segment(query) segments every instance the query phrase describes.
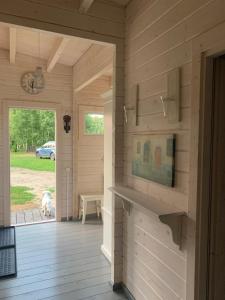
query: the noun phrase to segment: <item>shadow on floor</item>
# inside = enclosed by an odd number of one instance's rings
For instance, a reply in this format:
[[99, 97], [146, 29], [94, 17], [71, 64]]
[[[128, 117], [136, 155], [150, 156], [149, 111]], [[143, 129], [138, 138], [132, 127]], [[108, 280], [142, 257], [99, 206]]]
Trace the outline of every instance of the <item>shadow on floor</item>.
[[109, 263], [102, 254], [100, 249], [102, 242], [102, 225], [95, 226], [87, 224], [83, 225], [76, 222], [51, 222], [45, 223], [16, 227], [17, 249], [18, 275], [17, 278], [9, 279], [0, 281], [0, 299], [19, 300], [37, 299], [72, 300], [119, 300], [126, 299], [123, 295], [114, 293], [110, 284], [109, 285], [111, 268]]

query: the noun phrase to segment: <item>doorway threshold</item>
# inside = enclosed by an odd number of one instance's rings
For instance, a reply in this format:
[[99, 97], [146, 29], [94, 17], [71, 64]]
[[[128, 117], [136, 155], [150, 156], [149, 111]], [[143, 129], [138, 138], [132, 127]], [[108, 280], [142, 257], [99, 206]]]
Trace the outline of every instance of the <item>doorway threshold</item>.
[[25, 210], [14, 211], [16, 212], [11, 212], [11, 224], [15, 226], [21, 226], [35, 224], [50, 222], [56, 221], [55, 220], [55, 216], [45, 216], [42, 211], [41, 209], [37, 208], [33, 209]]
[[51, 223], [56, 222], [56, 221], [55, 217], [54, 219], [45, 220], [41, 221], [39, 221], [28, 223], [15, 224], [11, 224], [13, 225], [11, 226], [20, 227], [31, 225], [36, 225], [46, 223]]

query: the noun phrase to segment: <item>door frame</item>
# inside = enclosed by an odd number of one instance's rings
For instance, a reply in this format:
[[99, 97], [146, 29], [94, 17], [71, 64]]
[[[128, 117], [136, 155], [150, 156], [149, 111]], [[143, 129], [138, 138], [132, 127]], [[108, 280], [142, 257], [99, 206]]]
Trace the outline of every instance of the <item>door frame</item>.
[[17, 100], [4, 100], [3, 103], [3, 140], [4, 145], [3, 148], [3, 155], [4, 159], [3, 166], [4, 170], [3, 187], [3, 200], [4, 209], [3, 207], [4, 219], [4, 225], [7, 226], [11, 224], [10, 211], [10, 152], [9, 129], [9, 108], [34, 109], [51, 110], [55, 112], [55, 120], [56, 124], [55, 126], [56, 134], [55, 132], [56, 140], [56, 150], [57, 148], [56, 157], [56, 169], [55, 173], [56, 177], [56, 221], [61, 221], [61, 210], [60, 201], [62, 192], [60, 183], [63, 179], [62, 172], [60, 172], [62, 163], [62, 157], [61, 152], [62, 146], [62, 129], [61, 106], [60, 104], [48, 102], [43, 102], [27, 100], [23, 101]]
[[[187, 280], [190, 280], [189, 285], [193, 283], [194, 291], [187, 289], [187, 299], [208, 300], [208, 291], [210, 283], [208, 280], [209, 270], [209, 252], [210, 230], [210, 215], [212, 193], [210, 194], [212, 162], [211, 158], [212, 152], [212, 145], [213, 133], [212, 129], [213, 113], [212, 115], [213, 101], [212, 93], [213, 85], [213, 59], [225, 53], [225, 42], [222, 38], [225, 34], [225, 23], [222, 23], [205, 33], [197, 37], [193, 42], [192, 71], [192, 106], [191, 129], [191, 151], [192, 159], [190, 163], [190, 170], [191, 174], [190, 185], [190, 205], [189, 209], [195, 222], [193, 230], [194, 243], [195, 247], [187, 256], [188, 261], [187, 268]], [[189, 298], [188, 292], [193, 293]]]
[[[112, 118], [113, 122], [113, 131], [112, 135], [113, 143], [113, 147], [112, 151], [113, 155], [113, 175], [112, 182], [113, 186], [117, 182], [121, 182], [123, 179], [123, 172], [122, 174], [123, 162], [121, 152], [117, 151], [117, 148], [123, 149], [123, 139], [121, 139], [121, 134], [123, 134], [123, 115], [116, 116], [116, 112], [119, 112], [123, 110], [123, 106], [125, 94], [124, 89], [125, 82], [124, 75], [124, 51], [125, 43], [123, 37], [117, 37], [110, 34], [98, 32], [98, 30], [88, 30], [86, 26], [81, 26], [83, 20], [85, 24], [85, 15], [79, 17], [78, 22], [75, 22], [76, 27], [66, 25], [62, 23], [58, 22], [53, 23], [42, 17], [42, 9], [45, 10], [45, 6], [41, 7], [38, 3], [38, 9], [35, 13], [36, 17], [28, 18], [22, 15], [18, 15], [5, 11], [0, 13], [0, 21], [6, 23], [29, 27], [35, 29], [72, 36], [98, 41], [101, 44], [110, 44], [114, 46], [113, 67], [113, 114]], [[112, 256], [111, 279], [114, 284], [120, 283], [123, 273], [121, 259], [123, 250], [122, 243], [118, 236], [115, 236], [113, 228], [112, 233], [113, 247]], [[116, 223], [120, 221], [121, 215], [120, 209], [113, 208], [113, 225], [116, 226]], [[121, 251], [114, 251], [118, 243], [121, 247]], [[73, 157], [76, 157], [76, 148], [73, 144]], [[57, 221], [60, 221], [60, 214], [57, 217]], [[76, 118], [76, 111], [74, 111], [74, 119]], [[73, 188], [73, 195], [75, 195], [74, 186]], [[73, 126], [75, 125], [75, 121], [73, 120]], [[76, 128], [74, 126], [74, 132], [76, 132]], [[115, 198], [113, 194], [113, 203]], [[59, 192], [57, 197], [60, 197]], [[58, 214], [60, 212], [58, 208]], [[89, 17], [87, 16], [87, 21]]]

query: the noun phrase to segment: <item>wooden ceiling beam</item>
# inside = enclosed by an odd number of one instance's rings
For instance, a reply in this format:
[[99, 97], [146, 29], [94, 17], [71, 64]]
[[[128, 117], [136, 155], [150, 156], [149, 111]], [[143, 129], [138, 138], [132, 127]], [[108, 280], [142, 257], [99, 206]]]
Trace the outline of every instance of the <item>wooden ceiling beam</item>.
[[51, 54], [47, 63], [47, 72], [51, 72], [52, 70], [55, 66], [63, 52], [66, 46], [69, 41], [69, 38], [62, 37], [64, 38], [58, 38], [55, 46], [52, 50]]
[[16, 58], [16, 28], [14, 28], [10, 27], [9, 30], [9, 58], [10, 64], [15, 64]]
[[90, 8], [94, 1], [95, 0], [80, 0], [79, 12], [85, 14], [83, 13], [87, 13], [87, 12]]
[[[87, 79], [84, 83], [77, 87], [75, 87], [74, 91], [77, 92], [81, 91], [83, 89], [89, 85], [94, 81], [96, 80], [107, 73], [111, 72], [112, 74], [113, 70], [113, 66], [114, 65], [110, 64], [109, 65], [104, 68], [103, 68], [94, 74], [94, 75]], [[109, 86], [110, 88], [110, 83]]]
[[73, 70], [74, 74], [74, 83], [73, 87], [75, 92], [79, 92], [94, 81], [100, 77], [104, 75], [108, 75], [112, 74], [113, 70], [113, 60], [114, 52], [113, 47], [109, 46], [105, 47], [98, 45], [92, 45], [79, 60], [74, 66]]

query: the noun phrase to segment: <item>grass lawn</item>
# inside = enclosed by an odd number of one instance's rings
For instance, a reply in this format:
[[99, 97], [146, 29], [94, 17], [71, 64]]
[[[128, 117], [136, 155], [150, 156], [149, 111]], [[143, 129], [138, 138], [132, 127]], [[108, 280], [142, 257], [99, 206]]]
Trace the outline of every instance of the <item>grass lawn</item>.
[[11, 198], [11, 204], [16, 205], [22, 205], [28, 203], [26, 202], [30, 202], [35, 198], [35, 194], [31, 193], [32, 189], [24, 186], [14, 186], [10, 188]]
[[46, 190], [52, 193], [56, 192], [55, 191], [55, 188], [53, 187], [47, 187]]
[[12, 152], [11, 151], [10, 160], [10, 166], [13, 167], [28, 169], [36, 171], [45, 171], [54, 172], [55, 170], [55, 161], [53, 161], [49, 159], [44, 159], [36, 158], [34, 153], [22, 153], [16, 152], [18, 153]]

